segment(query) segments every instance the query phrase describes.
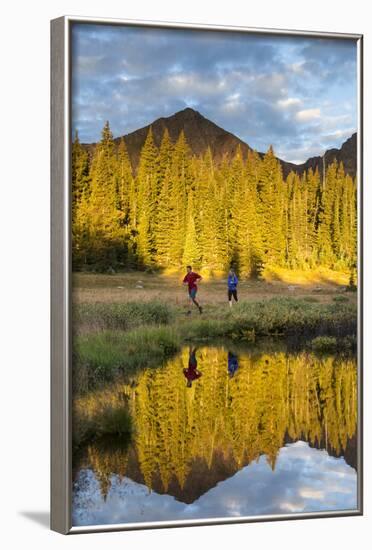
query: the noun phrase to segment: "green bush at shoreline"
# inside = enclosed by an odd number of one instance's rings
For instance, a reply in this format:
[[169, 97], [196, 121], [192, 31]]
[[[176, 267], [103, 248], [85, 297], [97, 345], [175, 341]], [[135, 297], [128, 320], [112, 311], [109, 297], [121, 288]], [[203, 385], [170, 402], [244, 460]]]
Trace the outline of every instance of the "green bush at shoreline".
[[74, 450], [86, 443], [97, 440], [101, 441], [105, 438], [112, 437], [124, 444], [128, 443], [133, 433], [133, 421], [129, 411], [128, 406], [125, 404], [119, 407], [113, 406], [108, 406], [98, 411], [95, 416], [86, 415], [74, 416], [74, 425], [72, 442]]

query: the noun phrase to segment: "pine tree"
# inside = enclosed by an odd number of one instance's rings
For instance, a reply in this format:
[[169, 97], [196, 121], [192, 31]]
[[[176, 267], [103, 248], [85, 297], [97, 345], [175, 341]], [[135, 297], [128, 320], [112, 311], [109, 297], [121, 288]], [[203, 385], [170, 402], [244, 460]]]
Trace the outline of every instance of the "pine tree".
[[219, 189], [217, 184], [214, 163], [211, 150], [208, 148], [204, 156], [200, 161], [197, 167], [196, 180], [196, 200], [198, 216], [196, 221], [198, 238], [200, 243], [200, 248], [202, 252], [202, 270], [207, 274], [215, 274], [223, 272], [227, 263], [226, 239], [225, 233], [226, 229], [224, 224], [222, 202], [221, 198], [223, 194], [223, 190]]
[[318, 259], [321, 266], [333, 267], [334, 257], [332, 243], [334, 216], [334, 210], [335, 196], [337, 181], [337, 164], [335, 160], [333, 163], [328, 166], [326, 174], [326, 184], [321, 193], [320, 202], [318, 234]]
[[89, 235], [89, 262], [96, 264], [102, 268], [112, 267], [116, 265], [119, 250], [122, 245], [122, 232], [119, 221], [120, 217], [118, 209], [117, 186], [117, 160], [114, 141], [108, 122], [106, 122], [102, 132], [101, 142], [96, 147], [92, 164], [91, 175], [92, 182], [91, 191], [87, 208], [87, 223]]
[[225, 154], [218, 168], [215, 172], [215, 179], [218, 197], [218, 218], [221, 238], [220, 243], [221, 251], [221, 255], [225, 268], [227, 268], [231, 262], [232, 252], [232, 244], [230, 241], [230, 227], [231, 213], [233, 194], [230, 185], [230, 162]]
[[286, 237], [287, 241], [287, 262], [290, 268], [306, 268], [305, 264], [307, 256], [307, 203], [306, 188], [307, 184], [305, 175], [301, 178], [296, 174], [292, 173], [290, 177], [288, 177], [287, 182], [289, 194], [287, 195], [288, 199], [288, 221]]
[[321, 184], [320, 175], [317, 168], [314, 173], [311, 168], [306, 175], [306, 179], [305, 190], [306, 194], [307, 216], [306, 245], [306, 260], [310, 268], [312, 268], [316, 265], [317, 257], [317, 233], [319, 222], [319, 213], [321, 193]]
[[258, 158], [255, 153], [249, 153], [247, 163], [243, 170], [241, 179], [236, 189], [234, 208], [234, 216], [236, 228], [236, 241], [238, 256], [239, 272], [244, 277], [260, 277], [263, 265], [263, 254], [261, 232], [257, 210], [258, 205], [257, 182], [257, 164]]
[[74, 269], [82, 266], [85, 262], [86, 249], [87, 243], [86, 227], [87, 223], [86, 216], [86, 203], [89, 197], [90, 191], [89, 164], [89, 160], [88, 153], [84, 150], [79, 141], [78, 132], [76, 132], [74, 140], [72, 144], [71, 171], [72, 202], [71, 206], [72, 224], [72, 258]]
[[184, 245], [186, 234], [186, 221], [187, 199], [189, 192], [192, 188], [191, 153], [182, 130], [173, 150], [170, 171], [170, 201], [169, 199], [170, 214], [172, 218], [172, 227], [169, 236], [171, 243], [171, 247], [169, 251], [169, 262], [171, 266], [177, 269], [181, 267], [182, 263]]
[[158, 192], [161, 188], [162, 182], [164, 178], [167, 171], [170, 167], [172, 160], [173, 145], [170, 139], [169, 133], [167, 128], [165, 128], [159, 150], [157, 167], [158, 171], [157, 175], [158, 187]]
[[86, 202], [89, 196], [90, 190], [89, 165], [89, 159], [88, 154], [80, 144], [78, 132], [76, 131], [74, 140], [72, 144], [71, 159], [71, 210], [72, 242], [72, 261], [74, 269], [78, 269], [84, 265], [86, 257], [86, 226], [87, 222], [86, 217]]
[[334, 203], [332, 213], [332, 222], [331, 226], [332, 236], [332, 249], [335, 260], [334, 267], [344, 267], [344, 259], [342, 256], [342, 250], [341, 229], [340, 225], [341, 217], [341, 201], [342, 187], [344, 182], [345, 176], [343, 165], [342, 162], [337, 168], [336, 179], [334, 193]]
[[169, 238], [170, 232], [172, 228], [172, 212], [171, 191], [172, 187], [171, 180], [171, 170], [173, 146], [170, 140], [169, 134], [167, 129], [165, 129], [159, 151], [158, 162], [157, 184], [158, 192], [157, 202], [156, 231], [155, 239], [156, 247], [156, 262], [160, 267], [170, 268], [170, 249], [172, 244]]
[[137, 217], [138, 221], [137, 228], [138, 233], [137, 242], [137, 250], [140, 266], [153, 266], [156, 250], [155, 245], [156, 223], [157, 177], [157, 166], [158, 152], [153, 139], [151, 126], [141, 152], [137, 176], [138, 202], [138, 212]]
[[72, 213], [80, 201], [83, 194], [87, 193], [89, 185], [89, 159], [87, 151], [81, 146], [79, 139], [78, 132], [76, 131], [74, 140], [72, 144], [71, 159], [71, 172], [72, 194]]
[[124, 139], [122, 137], [119, 144], [117, 155], [118, 159], [117, 170], [118, 170], [117, 179], [117, 200], [118, 222], [122, 231], [123, 241], [118, 260], [119, 259], [122, 266], [131, 267], [135, 267], [135, 248], [133, 238], [131, 225], [132, 215], [132, 208], [136, 201], [132, 202], [132, 193], [134, 189], [134, 181], [131, 164]]
[[259, 169], [257, 190], [258, 192], [258, 206], [257, 210], [259, 215], [262, 232], [263, 258], [264, 264], [273, 265], [283, 265], [285, 258], [285, 240], [283, 228], [284, 226], [284, 187], [280, 162], [276, 159], [272, 145], [265, 155]]
[[198, 238], [195, 226], [195, 217], [194, 206], [193, 193], [194, 192], [190, 191], [188, 197], [188, 204], [186, 216], [186, 235], [183, 253], [182, 261], [183, 265], [191, 265], [199, 270], [201, 257], [198, 242]]
[[238, 233], [238, 214], [241, 202], [241, 194], [243, 186], [242, 180], [244, 171], [244, 163], [240, 146], [239, 146], [231, 162], [228, 177], [228, 182], [227, 186], [228, 190], [228, 194], [230, 198], [229, 203], [229, 211], [227, 228], [228, 232], [229, 252], [229, 263], [239, 271], [239, 264]]
[[133, 183], [132, 168], [125, 142], [123, 138], [121, 138], [118, 150], [118, 168], [117, 191], [117, 196], [118, 200], [117, 207], [121, 214], [120, 216], [121, 224], [126, 227], [129, 225], [131, 214], [130, 193]]

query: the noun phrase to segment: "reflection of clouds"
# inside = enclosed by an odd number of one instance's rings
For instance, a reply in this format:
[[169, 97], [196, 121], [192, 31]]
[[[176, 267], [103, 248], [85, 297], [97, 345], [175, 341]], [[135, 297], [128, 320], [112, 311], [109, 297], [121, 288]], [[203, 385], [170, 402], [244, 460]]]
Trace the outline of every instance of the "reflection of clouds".
[[302, 498], [313, 499], [324, 499], [325, 496], [324, 491], [311, 489], [312, 488], [304, 488], [299, 491], [299, 493]]
[[220, 483], [193, 503], [189, 505], [176, 501], [174, 497], [151, 492], [145, 487], [126, 478], [121, 482], [117, 476], [112, 476], [112, 485], [105, 503], [100, 493], [99, 484], [91, 470], [81, 470], [76, 487], [73, 504], [73, 525], [83, 525], [159, 521], [171, 521], [208, 518], [253, 516], [257, 515], [346, 510], [357, 509], [356, 492], [357, 478], [355, 470], [346, 464], [343, 458], [330, 457], [326, 451], [310, 448], [307, 443], [300, 441], [280, 449], [273, 473], [264, 456], [238, 472], [232, 477]]
[[[72, 112], [73, 130], [77, 128], [82, 142], [98, 141], [104, 121], [109, 120], [115, 136], [126, 134], [146, 125], [163, 116], [168, 116], [188, 106], [193, 106], [205, 116], [242, 139], [257, 150], [266, 151], [270, 144], [281, 146], [280, 153], [285, 160], [298, 159], [305, 160], [310, 156], [302, 151], [305, 147], [316, 148], [317, 155], [323, 151], [321, 138], [330, 133], [320, 126], [315, 137], [311, 132], [310, 124], [314, 117], [327, 125], [332, 114], [351, 116], [349, 122], [339, 119], [336, 131], [345, 132], [356, 127], [356, 45], [351, 41], [297, 37], [286, 37], [235, 33], [114, 26], [98, 26], [86, 23], [73, 25], [73, 72], [72, 76], [73, 98]], [[325, 148], [341, 146], [342, 138], [335, 136], [324, 143]], [[296, 150], [288, 145], [289, 140], [296, 141]]]
[[294, 513], [298, 512], [298, 504], [289, 502], [282, 501], [284, 502], [280, 503], [280, 512], [287, 513]]

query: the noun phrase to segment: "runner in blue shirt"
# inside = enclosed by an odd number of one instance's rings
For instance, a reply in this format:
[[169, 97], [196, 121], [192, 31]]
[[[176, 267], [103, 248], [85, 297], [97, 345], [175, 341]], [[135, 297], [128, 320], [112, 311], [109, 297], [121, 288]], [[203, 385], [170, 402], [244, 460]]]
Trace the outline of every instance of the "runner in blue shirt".
[[232, 298], [233, 296], [236, 302], [238, 301], [237, 292], [238, 279], [232, 267], [229, 271], [227, 283], [228, 287], [228, 298], [230, 307], [232, 307]]

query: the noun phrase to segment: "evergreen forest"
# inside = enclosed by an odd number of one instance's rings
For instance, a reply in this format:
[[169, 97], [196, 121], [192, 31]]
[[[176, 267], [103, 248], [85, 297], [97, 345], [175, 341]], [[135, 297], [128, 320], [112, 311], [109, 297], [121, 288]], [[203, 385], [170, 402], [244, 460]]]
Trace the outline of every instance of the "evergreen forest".
[[192, 154], [182, 130], [176, 142], [172, 142], [166, 129], [159, 149], [155, 144], [151, 127], [141, 152], [138, 165], [134, 171], [123, 137], [117, 146], [107, 121], [102, 131], [101, 141], [91, 148], [82, 145], [76, 133], [72, 146], [72, 258], [74, 270], [100, 271], [121, 270], [178, 270], [189, 264], [206, 274], [219, 275], [232, 264], [242, 278], [259, 277], [265, 268], [274, 266], [292, 269], [314, 269], [322, 267], [353, 272], [356, 266], [357, 243], [357, 204], [356, 181], [345, 173], [342, 163], [333, 162], [326, 166], [325, 174], [310, 170], [300, 176], [292, 171], [284, 180], [280, 164], [271, 146], [264, 155], [251, 150], [244, 159], [239, 148], [233, 158], [216, 162], [209, 149], [200, 157]]

